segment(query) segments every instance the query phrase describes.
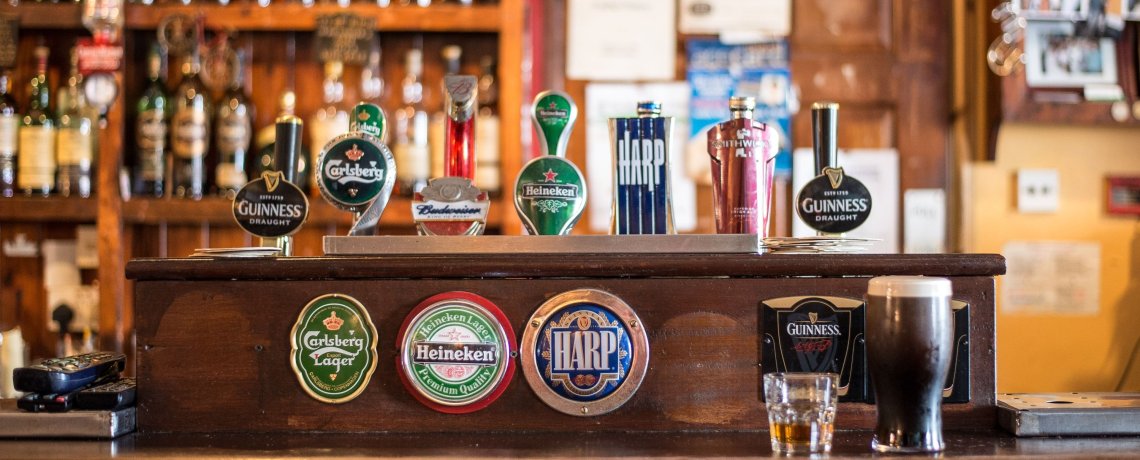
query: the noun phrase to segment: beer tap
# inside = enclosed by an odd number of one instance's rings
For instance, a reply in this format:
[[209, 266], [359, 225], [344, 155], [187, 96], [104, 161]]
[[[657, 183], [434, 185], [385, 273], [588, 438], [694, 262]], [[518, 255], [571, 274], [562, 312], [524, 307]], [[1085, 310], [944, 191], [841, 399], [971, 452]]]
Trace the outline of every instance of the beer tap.
[[479, 190], [474, 183], [476, 160], [474, 143], [477, 85], [477, 78], [469, 75], [449, 75], [444, 78], [446, 120], [445, 125], [445, 177], [430, 179], [428, 185], [414, 194], [412, 213], [420, 235], [478, 235], [483, 233], [490, 202], [487, 192]]

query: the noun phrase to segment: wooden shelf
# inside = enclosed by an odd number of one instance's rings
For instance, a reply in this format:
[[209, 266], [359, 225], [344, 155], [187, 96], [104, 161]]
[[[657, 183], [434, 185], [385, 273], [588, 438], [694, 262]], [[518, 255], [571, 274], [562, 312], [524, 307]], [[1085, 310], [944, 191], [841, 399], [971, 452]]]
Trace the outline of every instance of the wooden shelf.
[[51, 197], [45, 198], [13, 197], [11, 198], [0, 198], [0, 221], [7, 222], [52, 222], [75, 223], [94, 223], [97, 215], [97, 202], [95, 198], [76, 198]]
[[19, 25], [21, 29], [82, 29], [81, 18], [81, 5], [77, 3], [35, 3], [28, 1], [21, 1], [18, 6], [13, 7], [8, 2], [4, 2], [4, 6], [0, 10], [6, 14], [16, 14], [19, 18]]
[[131, 5], [126, 8], [125, 27], [129, 29], [155, 29], [163, 18], [170, 14], [181, 13], [191, 15], [204, 14], [207, 28], [232, 28], [244, 31], [298, 31], [315, 30], [316, 16], [346, 12], [376, 19], [376, 30], [383, 31], [483, 32], [498, 32], [501, 26], [501, 13], [498, 5], [464, 7], [452, 5], [436, 5], [426, 8], [411, 6], [392, 6], [384, 9], [368, 3], [355, 3], [346, 8], [327, 4], [316, 5], [307, 8], [299, 4], [272, 4], [268, 9], [251, 4], [221, 6], [215, 3], [204, 3], [185, 6], [175, 5], [151, 6]]
[[[123, 222], [134, 224], [156, 224], [164, 222], [175, 224], [191, 224], [200, 223], [236, 225], [232, 213], [232, 200], [217, 197], [211, 197], [200, 200], [170, 199], [132, 199], [123, 203]], [[310, 198], [310, 210], [306, 225], [318, 225], [333, 224], [347, 226], [352, 224], [352, 214], [335, 208], [319, 198]], [[413, 225], [409, 199], [392, 196], [381, 218], [381, 226], [396, 227], [409, 227]], [[497, 206], [492, 206], [488, 220], [488, 227], [498, 227], [501, 222], [502, 210]], [[13, 206], [22, 210], [21, 206]]]

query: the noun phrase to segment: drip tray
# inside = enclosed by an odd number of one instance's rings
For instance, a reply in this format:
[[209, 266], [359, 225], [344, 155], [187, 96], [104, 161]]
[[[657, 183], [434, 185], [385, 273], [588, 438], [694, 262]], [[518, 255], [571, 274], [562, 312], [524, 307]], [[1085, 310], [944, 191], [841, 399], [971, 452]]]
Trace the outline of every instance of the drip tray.
[[998, 395], [999, 426], [1017, 436], [1100, 435], [1140, 435], [1140, 393], [1011, 393]]

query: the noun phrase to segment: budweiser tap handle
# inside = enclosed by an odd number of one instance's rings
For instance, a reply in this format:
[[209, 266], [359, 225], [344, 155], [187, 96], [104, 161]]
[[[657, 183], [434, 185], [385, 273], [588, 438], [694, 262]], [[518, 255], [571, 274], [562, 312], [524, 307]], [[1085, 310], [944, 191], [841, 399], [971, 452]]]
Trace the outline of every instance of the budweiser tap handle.
[[303, 127], [303, 122], [298, 117], [290, 115], [284, 115], [276, 119], [276, 133], [274, 159], [274, 163], [278, 171], [283, 173], [285, 180], [291, 182], [295, 181], [297, 166], [297, 156], [301, 146], [301, 139]]
[[822, 174], [823, 168], [838, 167], [837, 152], [837, 128], [839, 104], [832, 102], [818, 102], [813, 104], [812, 109], [813, 139], [813, 150], [815, 162], [815, 174]]

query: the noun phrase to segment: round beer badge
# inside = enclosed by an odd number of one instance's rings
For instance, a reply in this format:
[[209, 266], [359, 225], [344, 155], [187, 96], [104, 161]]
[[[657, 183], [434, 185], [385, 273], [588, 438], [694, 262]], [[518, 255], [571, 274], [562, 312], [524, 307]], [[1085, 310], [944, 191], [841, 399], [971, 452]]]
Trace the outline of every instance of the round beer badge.
[[845, 175], [843, 168], [825, 168], [822, 174], [809, 181], [801, 190], [796, 200], [796, 211], [804, 223], [816, 230], [826, 233], [843, 233], [856, 229], [869, 218], [872, 208], [871, 193], [860, 181], [851, 176]]
[[316, 170], [318, 188], [327, 201], [342, 209], [360, 213], [370, 202], [380, 199], [384, 205], [393, 188], [396, 174], [395, 160], [389, 149], [374, 136], [358, 131], [339, 135], [328, 143], [320, 154]]
[[328, 403], [345, 403], [357, 397], [366, 387], [376, 367], [377, 332], [365, 308], [356, 299], [342, 294], [326, 294], [313, 299], [302, 310], [291, 332], [291, 365], [304, 391], [315, 399]]
[[559, 294], [542, 304], [532, 316], [522, 339], [521, 356], [524, 376], [535, 393], [549, 406], [563, 413], [578, 416], [595, 416], [613, 411], [629, 400], [639, 387], [646, 373], [649, 355], [649, 345], [644, 326], [628, 304], [612, 294], [592, 289], [580, 289]]
[[397, 364], [402, 381], [417, 400], [435, 411], [456, 414], [473, 412], [488, 406], [504, 392], [514, 374], [514, 362], [511, 355], [517, 350], [513, 331], [508, 320], [498, 307], [488, 300], [475, 294], [455, 291], [435, 295], [420, 303], [406, 318], [399, 332]]

